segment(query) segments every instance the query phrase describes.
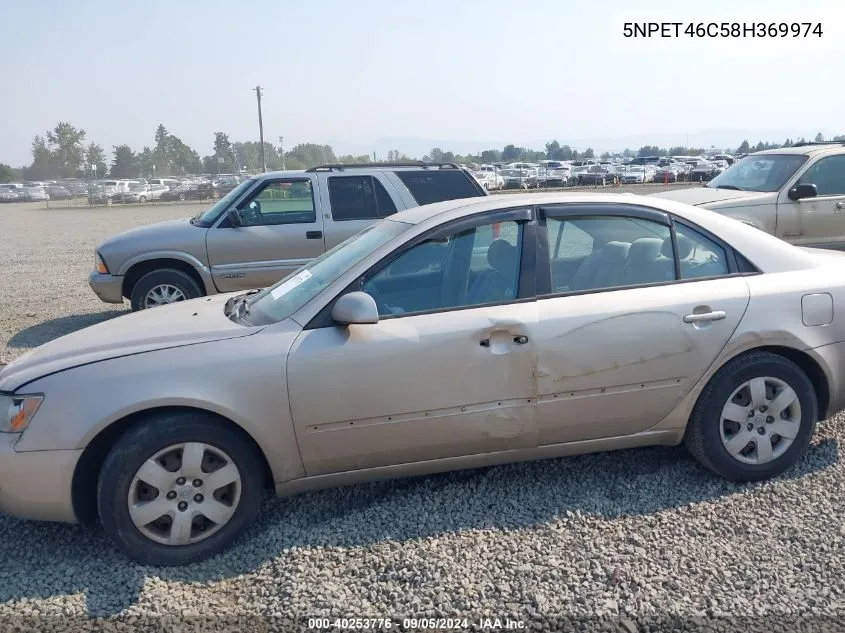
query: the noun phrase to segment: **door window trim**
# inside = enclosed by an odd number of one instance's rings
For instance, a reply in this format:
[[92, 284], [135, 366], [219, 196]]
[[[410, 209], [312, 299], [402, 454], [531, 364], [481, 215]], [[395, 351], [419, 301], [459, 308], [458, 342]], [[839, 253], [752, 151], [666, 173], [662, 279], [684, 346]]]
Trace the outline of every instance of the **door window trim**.
[[[537, 298], [544, 299], [601, 293], [632, 289], [647, 288], [761, 274], [753, 264], [724, 241], [702, 227], [669, 213], [633, 204], [619, 203], [602, 203], [596, 204], [574, 203], [540, 206], [538, 217], [537, 252], [546, 251], [545, 265], [538, 261], [538, 269], [543, 271], [542, 276], [538, 273]], [[551, 253], [546, 219], [571, 219], [596, 216], [615, 217], [630, 217], [656, 222], [669, 228], [672, 241], [675, 276], [674, 280], [574, 291], [552, 292]], [[696, 232], [711, 240], [725, 251], [729, 274], [681, 279], [677, 239], [675, 228], [676, 224]], [[538, 283], [542, 277], [542, 284]]]
[[[231, 208], [240, 209], [251, 201], [264, 190], [271, 185], [282, 182], [310, 182], [312, 190], [312, 207], [314, 211], [315, 218], [315, 222], [301, 223], [264, 224], [256, 226], [307, 226], [315, 224], [322, 224], [317, 202], [318, 189], [317, 182], [312, 178], [308, 176], [293, 176], [289, 177], [281, 177], [261, 179], [256, 182], [254, 187], [245, 192], [242, 197], [235, 201], [228, 207], [222, 211], [216, 222], [211, 228], [215, 229], [222, 228], [232, 228], [228, 218], [228, 213]], [[242, 228], [254, 228], [252, 227], [239, 227]]]
[[365, 280], [388, 266], [406, 252], [423, 242], [433, 238], [449, 236], [462, 231], [491, 224], [513, 221], [522, 223], [520, 267], [517, 299], [500, 302], [459, 306], [392, 315], [380, 316], [379, 321], [495, 306], [537, 301], [536, 285], [537, 271], [542, 269], [539, 265], [537, 243], [538, 232], [536, 215], [532, 206], [490, 211], [465, 217], [439, 225], [412, 238], [382, 258], [357, 277], [325, 304], [313, 318], [304, 326], [303, 330], [319, 329], [339, 326], [331, 317], [333, 306], [338, 299], [348, 293], [361, 290]]

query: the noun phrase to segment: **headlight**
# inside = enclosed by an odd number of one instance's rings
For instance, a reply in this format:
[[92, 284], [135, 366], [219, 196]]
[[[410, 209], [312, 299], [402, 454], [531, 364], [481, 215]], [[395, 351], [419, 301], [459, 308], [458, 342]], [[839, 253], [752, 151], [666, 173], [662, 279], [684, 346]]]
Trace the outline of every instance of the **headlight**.
[[0, 395], [0, 432], [5, 433], [18, 433], [24, 430], [40, 406], [43, 400], [43, 395]]
[[99, 253], [95, 253], [95, 268], [98, 273], [105, 274], [109, 273], [108, 269], [106, 266]]

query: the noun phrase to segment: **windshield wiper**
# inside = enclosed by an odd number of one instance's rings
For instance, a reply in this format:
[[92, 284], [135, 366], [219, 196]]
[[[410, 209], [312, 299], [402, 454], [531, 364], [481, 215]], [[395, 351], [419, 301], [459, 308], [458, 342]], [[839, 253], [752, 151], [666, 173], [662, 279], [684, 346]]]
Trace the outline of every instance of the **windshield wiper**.
[[190, 220], [190, 224], [196, 226], [200, 218], [200, 216], [199, 215], [192, 217]]
[[733, 190], [740, 191], [744, 191], [743, 189], [737, 186], [733, 185], [721, 185], [714, 187], [717, 189]]

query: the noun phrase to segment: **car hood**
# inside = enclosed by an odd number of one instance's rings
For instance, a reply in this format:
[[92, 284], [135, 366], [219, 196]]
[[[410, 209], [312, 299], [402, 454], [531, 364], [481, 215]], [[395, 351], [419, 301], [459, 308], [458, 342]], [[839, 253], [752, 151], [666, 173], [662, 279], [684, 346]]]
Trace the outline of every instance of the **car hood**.
[[224, 313], [225, 302], [237, 293], [227, 293], [145, 310], [108, 320], [48, 342], [23, 355], [0, 371], [0, 391], [11, 392], [36, 379], [79, 366], [134, 354], [251, 335], [261, 330], [264, 326], [244, 326], [231, 321]]
[[733, 200], [741, 204], [746, 204], [752, 200], [759, 201], [777, 195], [771, 193], [747, 191], [739, 191], [727, 189], [719, 189], [707, 187], [691, 187], [693, 188], [678, 189], [650, 194], [649, 195], [697, 206], [706, 206], [710, 204]]

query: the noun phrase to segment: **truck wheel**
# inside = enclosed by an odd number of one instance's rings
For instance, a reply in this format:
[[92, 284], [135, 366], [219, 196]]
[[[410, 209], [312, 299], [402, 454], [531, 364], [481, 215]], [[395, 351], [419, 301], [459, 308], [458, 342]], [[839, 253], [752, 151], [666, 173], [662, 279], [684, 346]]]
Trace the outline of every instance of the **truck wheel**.
[[197, 282], [189, 275], [181, 270], [171, 269], [159, 269], [146, 274], [137, 281], [132, 289], [130, 298], [132, 310], [136, 311], [200, 297], [204, 294]]
[[215, 418], [200, 412], [160, 413], [126, 432], [111, 448], [100, 471], [97, 490], [98, 512], [105, 532], [129, 558], [146, 565], [182, 565], [208, 558], [230, 546], [256, 518], [263, 495], [264, 475], [258, 451], [244, 435]]

